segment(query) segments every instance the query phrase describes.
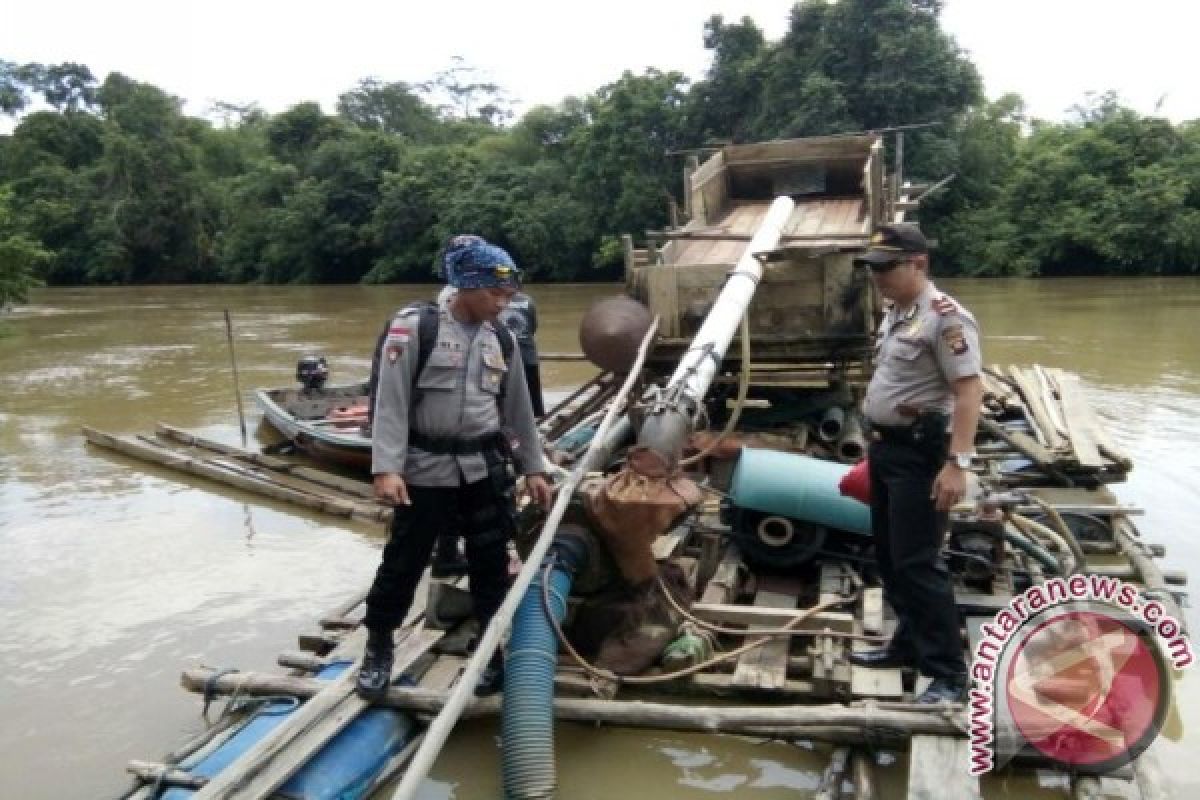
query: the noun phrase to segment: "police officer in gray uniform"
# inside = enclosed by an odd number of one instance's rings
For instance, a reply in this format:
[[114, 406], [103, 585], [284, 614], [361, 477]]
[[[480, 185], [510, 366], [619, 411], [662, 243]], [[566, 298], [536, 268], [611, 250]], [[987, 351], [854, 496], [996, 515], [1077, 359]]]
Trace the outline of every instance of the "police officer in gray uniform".
[[517, 292], [497, 319], [513, 334], [520, 352], [526, 381], [535, 417], [539, 419], [545, 415], [540, 375], [540, 368], [535, 336], [538, 327], [536, 307], [532, 298], [524, 292]]
[[[393, 632], [406, 616], [440, 531], [459, 530], [465, 537], [469, 579], [476, 617], [485, 627], [507, 593], [507, 543], [513, 532], [513, 503], [509, 461], [526, 477], [526, 487], [537, 504], [548, 507], [552, 496], [517, 348], [503, 348], [498, 337], [511, 335], [494, 321], [518, 288], [518, 270], [507, 252], [474, 236], [452, 242], [443, 259], [447, 277], [458, 292], [438, 309], [437, 341], [418, 375], [420, 309], [402, 309], [393, 320], [382, 343], [374, 419], [372, 468], [376, 496], [395, 507], [390, 536], [366, 602], [367, 645], [356, 685], [362, 695], [376, 699], [387, 691], [393, 664]], [[496, 657], [482, 678], [478, 692], [492, 692], [502, 685], [502, 661]], [[504, 349], [512, 349], [511, 363], [505, 363]]]
[[953, 299], [939, 292], [929, 278], [928, 243], [916, 224], [881, 225], [866, 252], [854, 262], [868, 268], [881, 295], [892, 303], [880, 326], [875, 368], [862, 408], [873, 434], [868, 454], [873, 535], [876, 557], [886, 596], [897, 614], [899, 624], [887, 648], [849, 654], [849, 662], [870, 668], [915, 665], [933, 680], [917, 701], [921, 703], [960, 702], [965, 698], [966, 672], [960, 626], [950, 575], [940, 553], [948, 525], [948, 510], [964, 497], [982, 395], [979, 331], [974, 317]]

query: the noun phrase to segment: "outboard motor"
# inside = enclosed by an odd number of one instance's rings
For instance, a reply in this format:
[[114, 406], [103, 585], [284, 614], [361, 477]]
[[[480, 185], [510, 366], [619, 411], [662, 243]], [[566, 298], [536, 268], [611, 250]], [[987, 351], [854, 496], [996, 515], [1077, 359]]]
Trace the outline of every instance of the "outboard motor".
[[304, 389], [309, 391], [322, 388], [329, 376], [329, 371], [326, 360], [323, 356], [317, 356], [307, 355], [298, 360], [296, 368], [296, 380], [301, 383]]

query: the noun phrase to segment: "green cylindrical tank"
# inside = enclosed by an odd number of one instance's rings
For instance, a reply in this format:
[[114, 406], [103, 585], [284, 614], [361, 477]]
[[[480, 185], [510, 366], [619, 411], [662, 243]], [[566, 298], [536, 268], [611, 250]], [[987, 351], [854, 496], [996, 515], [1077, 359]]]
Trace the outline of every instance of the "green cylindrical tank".
[[738, 508], [810, 522], [832, 528], [866, 535], [870, 533], [870, 508], [860, 501], [841, 495], [837, 484], [849, 470], [849, 466], [802, 455], [765, 449], [743, 448], [732, 478], [730, 501]]

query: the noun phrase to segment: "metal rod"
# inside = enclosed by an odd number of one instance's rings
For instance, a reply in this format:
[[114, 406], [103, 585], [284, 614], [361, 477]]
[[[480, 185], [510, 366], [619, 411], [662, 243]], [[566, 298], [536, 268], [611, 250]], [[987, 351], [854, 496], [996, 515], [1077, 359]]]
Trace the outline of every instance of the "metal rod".
[[593, 455], [604, 440], [622, 402], [636, 384], [659, 324], [657, 316], [642, 340], [637, 357], [620, 390], [613, 399], [587, 453], [558, 492], [555, 503], [536, 543], [527, 557], [517, 578], [485, 631], [456, 686], [427, 730], [423, 741], [393, 795], [391, 800], [412, 800], [427, 775], [454, 726], [473, 696], [474, 689], [483, 670], [487, 665], [533, 579], [540, 569], [576, 487], [593, 467]]
[[241, 395], [238, 369], [234, 344], [234, 340], [230, 313], [228, 309], [224, 309], [224, 318], [231, 361], [233, 378], [242, 443], [244, 448], [247, 444], [247, 429]]

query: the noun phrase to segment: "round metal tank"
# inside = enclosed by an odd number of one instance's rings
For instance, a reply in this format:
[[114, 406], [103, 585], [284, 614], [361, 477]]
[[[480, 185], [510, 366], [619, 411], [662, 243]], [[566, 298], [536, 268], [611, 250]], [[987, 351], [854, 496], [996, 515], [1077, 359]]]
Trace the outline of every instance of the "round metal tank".
[[579, 338], [582, 351], [592, 363], [601, 368], [618, 374], [626, 374], [635, 361], [642, 340], [653, 321], [651, 313], [644, 305], [625, 295], [619, 295], [598, 300], [591, 307], [581, 321]]
[[837, 484], [849, 470], [849, 466], [807, 456], [766, 449], [744, 448], [734, 471], [729, 498], [735, 507], [796, 519], [840, 530], [870, 535], [870, 507], [857, 500], [841, 495]]

